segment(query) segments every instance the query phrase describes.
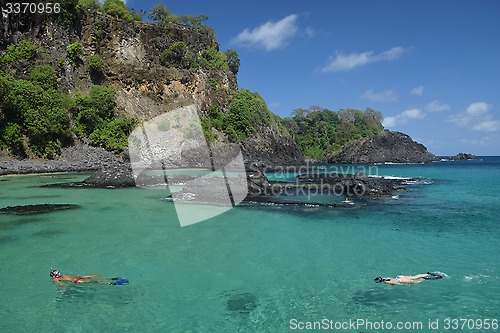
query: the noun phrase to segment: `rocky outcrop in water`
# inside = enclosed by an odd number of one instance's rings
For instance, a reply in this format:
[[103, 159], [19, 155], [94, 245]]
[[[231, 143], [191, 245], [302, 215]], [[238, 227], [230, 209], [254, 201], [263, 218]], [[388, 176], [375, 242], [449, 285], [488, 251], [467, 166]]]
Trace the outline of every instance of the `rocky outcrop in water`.
[[33, 205], [10, 206], [0, 209], [0, 213], [6, 214], [23, 215], [28, 215], [46, 213], [59, 210], [65, 210], [79, 208], [79, 205], [73, 204], [35, 204]]
[[135, 182], [131, 171], [128, 167], [124, 166], [122, 167], [116, 167], [108, 168], [97, 170], [94, 174], [83, 181], [82, 184], [84, 186], [91, 187], [104, 188], [109, 187], [113, 188], [130, 187], [135, 187]]
[[368, 177], [365, 172], [359, 172], [355, 174], [323, 173], [312, 173], [302, 174], [297, 176], [298, 184], [306, 184], [320, 186], [325, 191], [338, 195], [355, 196], [359, 197], [364, 196], [380, 196], [391, 195], [399, 186], [404, 185], [406, 181], [389, 179]]
[[329, 158], [329, 163], [362, 164], [385, 163], [425, 163], [437, 160], [436, 156], [428, 151], [425, 146], [412, 140], [410, 136], [399, 132], [385, 130], [381, 134], [360, 139], [345, 145], [339, 153]]
[[477, 160], [477, 158], [475, 155], [471, 154], [464, 153], [460, 153], [454, 156], [447, 157], [446, 160], [454, 161], [457, 160]]

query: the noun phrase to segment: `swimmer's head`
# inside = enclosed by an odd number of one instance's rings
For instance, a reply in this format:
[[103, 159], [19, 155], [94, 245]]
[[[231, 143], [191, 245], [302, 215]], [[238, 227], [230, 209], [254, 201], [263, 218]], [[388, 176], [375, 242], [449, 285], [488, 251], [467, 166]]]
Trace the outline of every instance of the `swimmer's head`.
[[60, 271], [56, 270], [53, 270], [51, 267], [50, 276], [54, 278], [54, 277], [57, 278], [61, 277], [61, 275]]
[[377, 283], [385, 282], [386, 280], [379, 276], [380, 277], [377, 277], [373, 280]]

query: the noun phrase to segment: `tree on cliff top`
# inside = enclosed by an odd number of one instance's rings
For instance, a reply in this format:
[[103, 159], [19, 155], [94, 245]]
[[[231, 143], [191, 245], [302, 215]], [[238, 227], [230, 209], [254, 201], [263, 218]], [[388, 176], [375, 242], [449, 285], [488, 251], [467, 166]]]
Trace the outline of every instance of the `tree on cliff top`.
[[342, 147], [349, 142], [364, 137], [379, 134], [384, 130], [382, 124], [383, 118], [381, 112], [368, 108], [363, 111], [352, 109], [342, 109], [336, 112], [316, 106], [312, 106], [308, 109], [296, 109], [292, 112], [292, 116], [282, 120], [283, 124], [293, 136], [306, 156], [322, 158], [326, 155], [332, 155]]
[[156, 3], [150, 11], [148, 17], [152, 20], [157, 21], [161, 23], [168, 24], [172, 23], [177, 24], [188, 26], [195, 28], [200, 28], [204, 27], [203, 22], [209, 19], [206, 15], [202, 14], [198, 16], [192, 15], [182, 15], [178, 16], [170, 12], [170, 11], [167, 7], [160, 3]]
[[101, 5], [99, 1], [100, 0], [79, 0], [79, 3], [81, 6], [91, 8], [97, 11], [101, 11]]
[[114, 16], [121, 19], [125, 19], [129, 21], [133, 21], [134, 19], [132, 15], [130, 13], [128, 8], [123, 1], [119, 0], [106, 0], [102, 6], [102, 11], [109, 15]]
[[160, 3], [158, 3], [154, 5], [153, 9], [150, 9], [150, 12], [148, 16], [151, 20], [154, 20], [163, 23], [168, 23], [169, 21], [170, 11], [167, 7]]
[[233, 72], [234, 75], [237, 75], [240, 65], [240, 60], [236, 51], [231, 49], [229, 49], [224, 52], [226, 56], [229, 69]]

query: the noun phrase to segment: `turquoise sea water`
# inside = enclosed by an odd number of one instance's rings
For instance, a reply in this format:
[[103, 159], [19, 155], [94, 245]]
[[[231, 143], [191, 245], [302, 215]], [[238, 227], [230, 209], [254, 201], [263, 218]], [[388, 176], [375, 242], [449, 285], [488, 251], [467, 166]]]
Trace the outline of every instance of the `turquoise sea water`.
[[[0, 207], [46, 203], [71, 203], [81, 205], [80, 209], [33, 215], [0, 215], [0, 332], [290, 332], [296, 323], [318, 322], [326, 319], [340, 323], [359, 320], [372, 323], [333, 331], [344, 332], [491, 332], [496, 330], [477, 328], [485, 319], [500, 320], [500, 157], [483, 157], [481, 161], [443, 162], [426, 165], [385, 165], [369, 170], [380, 175], [423, 178], [392, 198], [358, 200], [355, 208], [301, 207], [282, 205], [243, 204], [215, 218], [183, 228], [179, 226], [173, 204], [165, 200], [166, 191], [135, 188], [125, 189], [41, 188], [37, 185], [85, 179], [86, 175], [33, 175], [0, 177]], [[96, 274], [129, 278], [131, 284], [120, 286], [72, 284], [62, 293], [52, 282], [48, 272], [52, 266], [65, 273], [79, 275]], [[374, 277], [424, 273], [428, 271], [438, 271], [448, 274], [446, 278], [408, 287], [373, 283]], [[465, 329], [445, 330], [446, 318], [475, 320], [466, 322]], [[314, 195], [295, 199], [316, 202], [339, 202], [344, 198]], [[396, 330], [398, 322], [408, 323], [406, 329]], [[428, 324], [437, 320], [438, 329], [429, 329]], [[387, 330], [387, 322], [394, 326]]]

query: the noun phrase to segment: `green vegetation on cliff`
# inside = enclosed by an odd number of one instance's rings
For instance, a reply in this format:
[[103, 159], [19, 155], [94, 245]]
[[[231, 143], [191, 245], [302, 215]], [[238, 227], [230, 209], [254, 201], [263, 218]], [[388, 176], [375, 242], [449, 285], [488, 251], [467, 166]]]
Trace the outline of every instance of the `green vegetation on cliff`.
[[[16, 45], [10, 45], [0, 53], [0, 148], [6, 148], [18, 155], [52, 158], [58, 155], [63, 144], [79, 139], [119, 153], [128, 145], [127, 136], [136, 124], [136, 120], [119, 118], [118, 113], [146, 120], [148, 116], [160, 113], [195, 102], [201, 106], [203, 130], [208, 140], [221, 140], [221, 136], [232, 142], [238, 142], [257, 134], [264, 127], [272, 127], [286, 136], [293, 136], [306, 156], [319, 157], [333, 154], [345, 144], [358, 138], [380, 133], [382, 129], [380, 112], [369, 109], [362, 111], [349, 109], [336, 112], [315, 107], [295, 110], [293, 117], [282, 119], [269, 111], [264, 100], [258, 93], [245, 89], [238, 91], [235, 77], [228, 72], [238, 73], [241, 62], [235, 50], [219, 51], [219, 45], [203, 24], [207, 16], [173, 16], [166, 7], [157, 5], [150, 13], [150, 17], [162, 23], [155, 25], [131, 22], [122, 9], [126, 8], [121, 0], [107, 0], [102, 7], [95, 0], [64, 0], [61, 6], [75, 21], [77, 17], [93, 31], [91, 40], [80, 35], [75, 37], [69, 28], [63, 31], [63, 40], [54, 40], [40, 36], [34, 41], [25, 40]], [[141, 45], [120, 53], [114, 43], [102, 42], [116, 35], [119, 30], [125, 41], [132, 39]], [[121, 21], [107, 15], [81, 9], [82, 5], [126, 20]], [[145, 50], [140, 62], [133, 59], [137, 49]], [[169, 123], [161, 123], [161, 131], [175, 127]], [[164, 67], [173, 67], [178, 70], [168, 70]], [[117, 96], [122, 104], [117, 106]], [[133, 15], [133, 10], [127, 10], [128, 14]]]
[[295, 109], [291, 117], [283, 118], [282, 123], [300, 146], [305, 156], [320, 158], [333, 154], [347, 143], [360, 138], [383, 133], [382, 119], [383, 120], [381, 112], [368, 108], [363, 111], [352, 109], [342, 109], [337, 112], [315, 106], [313, 106], [308, 109]]
[[148, 17], [152, 20], [157, 21], [164, 24], [180, 24], [196, 28], [202, 28], [205, 26], [201, 24], [209, 18], [205, 15], [201, 15], [197, 16], [193, 15], [182, 15], [178, 16], [170, 12], [170, 11], [167, 7], [160, 3], [156, 3], [150, 11]]
[[230, 49], [224, 52], [221, 52], [214, 48], [211, 48], [203, 50], [200, 55], [191, 55], [187, 46], [184, 42], [176, 42], [160, 54], [159, 59], [161, 64], [167, 67], [172, 67], [188, 69], [189, 68], [201, 68], [226, 71], [231, 70], [235, 76], [239, 72], [240, 61], [237, 52]]
[[[59, 154], [62, 143], [66, 141], [70, 141], [74, 133], [84, 138], [88, 138], [92, 144], [101, 146], [117, 152], [121, 151], [128, 145], [127, 138], [135, 123], [135, 119], [119, 119], [115, 117], [116, 95], [114, 89], [97, 86], [92, 87], [89, 95], [78, 94], [73, 98], [62, 93], [57, 87], [57, 75], [54, 69], [48, 65], [40, 65], [30, 69], [29, 80], [17, 80], [0, 70], [0, 147], [9, 148], [14, 154], [23, 155], [30, 153], [38, 157], [53, 158]], [[8, 46], [9, 51], [2, 55], [2, 59], [9, 59], [4, 64], [32, 57], [29, 53], [19, 52], [29, 44], [23, 42], [18, 45]]]
[[229, 113], [225, 114], [221, 112], [217, 106], [212, 106], [209, 113], [202, 119], [202, 124], [206, 137], [212, 140], [217, 139], [212, 133], [212, 128], [225, 133], [231, 142], [238, 142], [256, 133], [261, 127], [274, 126], [280, 128], [279, 117], [269, 111], [263, 98], [256, 92], [252, 92], [247, 89], [242, 89], [231, 102]]
[[17, 45], [12, 44], [7, 47], [6, 53], [0, 55], [0, 68], [11, 63], [15, 61], [24, 59], [28, 60], [33, 58], [37, 52], [37, 48], [31, 41], [27, 40], [23, 40]]
[[61, 142], [67, 139], [71, 136], [68, 113], [66, 109], [67, 102], [64, 95], [55, 88], [55, 72], [49, 65], [35, 67], [30, 74], [31, 80], [16, 80], [2, 73], [0, 77], [0, 144], [9, 148], [17, 154], [25, 154], [24, 142], [26, 141], [28, 146], [35, 155], [51, 158], [58, 154], [60, 150]]
[[136, 123], [134, 119], [123, 119], [115, 118], [116, 101], [116, 93], [114, 89], [110, 88], [105, 88], [95, 85], [91, 87], [90, 95], [85, 95], [77, 94], [74, 100], [74, 104], [72, 108], [73, 113], [76, 114], [76, 132], [80, 137], [87, 138], [95, 145], [102, 146], [109, 150], [120, 152], [128, 145], [128, 135], [133, 129]]
[[[203, 50], [199, 53], [194, 53], [190, 51], [185, 43], [180, 41], [171, 45], [159, 55], [160, 63], [167, 67], [186, 68], [200, 68], [222, 70], [231, 70], [235, 76], [239, 72], [240, 60], [236, 51], [231, 49], [224, 52], [219, 51], [218, 48], [213, 47]], [[191, 28], [192, 30], [202, 34], [209, 34], [215, 40], [216, 36], [212, 28], [202, 24], [209, 18], [205, 15], [182, 15], [178, 16], [171, 13], [167, 7], [160, 3], [154, 5], [148, 16], [150, 19], [166, 25], [167, 28], [173, 25], [180, 25]]]

